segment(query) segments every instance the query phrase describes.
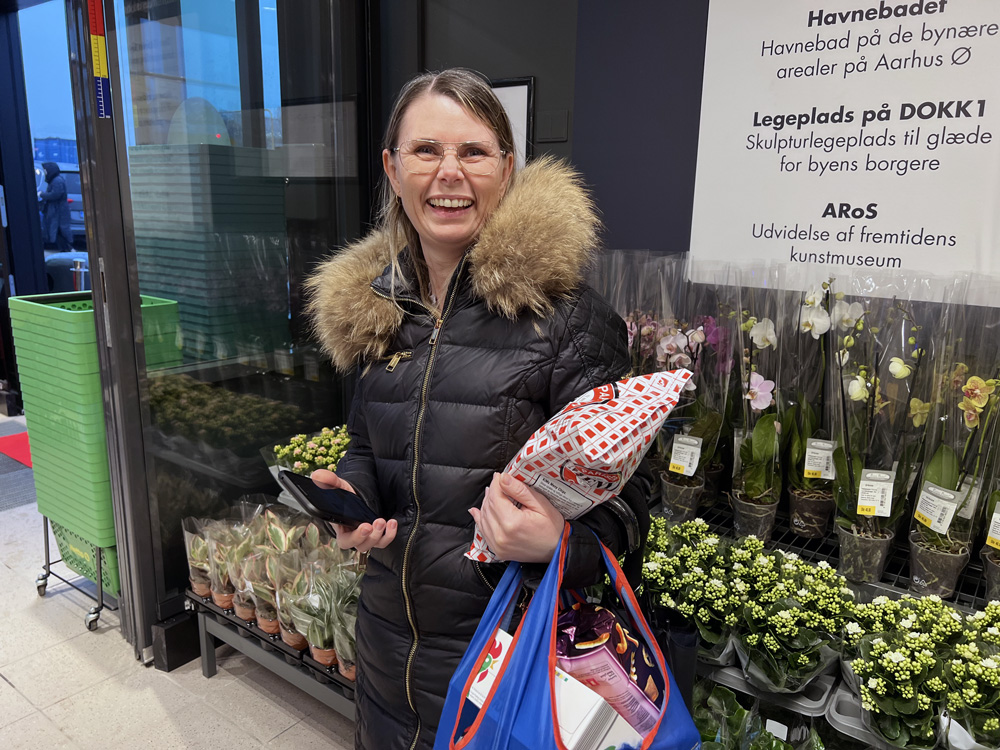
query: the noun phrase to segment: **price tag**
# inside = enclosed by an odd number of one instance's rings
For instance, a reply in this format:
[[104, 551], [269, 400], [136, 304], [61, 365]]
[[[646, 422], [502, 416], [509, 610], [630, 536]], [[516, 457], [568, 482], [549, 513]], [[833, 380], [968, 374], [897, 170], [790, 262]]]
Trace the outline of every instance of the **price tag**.
[[929, 482], [924, 482], [914, 515], [917, 521], [940, 534], [947, 533], [958, 506], [956, 493], [945, 489]]
[[998, 549], [1000, 549], [1000, 505], [998, 505], [992, 517], [986, 542], [988, 546]]
[[693, 476], [700, 461], [703, 438], [685, 435], [674, 435], [669, 471], [687, 476]]
[[808, 439], [807, 444], [804, 468], [804, 478], [816, 478], [833, 481], [836, 477], [833, 455], [835, 446], [832, 442], [818, 439]]
[[882, 517], [888, 518], [891, 514], [891, 507], [895, 475], [895, 471], [863, 469], [859, 490], [857, 510], [858, 515]]
[[773, 735], [773, 737], [783, 742], [787, 742], [788, 734], [788, 727], [781, 723], [772, 719], [767, 719], [765, 722], [765, 729]]
[[294, 375], [294, 362], [292, 354], [289, 350], [277, 349], [274, 352], [275, 370], [286, 375]]
[[966, 520], [970, 520], [974, 517], [978, 507], [981, 485], [977, 483], [974, 487], [973, 485], [974, 479], [967, 479], [963, 484], [958, 498], [959, 508], [957, 513], [958, 517]]

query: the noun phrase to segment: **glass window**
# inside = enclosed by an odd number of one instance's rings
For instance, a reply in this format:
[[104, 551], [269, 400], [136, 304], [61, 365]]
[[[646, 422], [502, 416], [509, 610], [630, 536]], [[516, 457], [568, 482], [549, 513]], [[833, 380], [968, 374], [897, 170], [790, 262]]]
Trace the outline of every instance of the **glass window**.
[[144, 422], [151, 515], [160, 547], [159, 598], [162, 618], [178, 607], [187, 576], [180, 519], [218, 514], [244, 494], [262, 492], [276, 496], [279, 492], [261, 452], [297, 434], [344, 423], [344, 388], [310, 341], [301, 285], [319, 259], [361, 233], [370, 197], [357, 154], [371, 152], [363, 127], [363, 55], [356, 7], [349, 3], [310, 4], [311, 13], [292, 3], [191, 0], [162, 4], [115, 2], [122, 70], [127, 153], [138, 282], [142, 296], [145, 368]]

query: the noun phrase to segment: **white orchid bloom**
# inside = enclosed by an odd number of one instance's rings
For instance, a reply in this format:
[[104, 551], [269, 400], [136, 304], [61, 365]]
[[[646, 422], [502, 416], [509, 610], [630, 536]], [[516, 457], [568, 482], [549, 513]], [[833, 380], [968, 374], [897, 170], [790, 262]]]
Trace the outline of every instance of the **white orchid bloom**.
[[760, 320], [752, 326], [749, 333], [754, 345], [759, 349], [764, 349], [769, 346], [777, 348], [777, 340], [774, 322], [767, 318]]
[[850, 352], [846, 349], [842, 349], [835, 354], [836, 360], [840, 367], [845, 366], [849, 362], [850, 358]]
[[863, 376], [858, 375], [847, 379], [847, 390], [849, 398], [854, 401], [865, 401], [868, 397], [868, 384], [866, 380]]
[[891, 375], [897, 379], [904, 379], [912, 373], [913, 369], [910, 365], [906, 364], [900, 357], [892, 357], [888, 368]]
[[818, 339], [830, 329], [831, 325], [831, 321], [829, 315], [823, 308], [804, 305], [800, 308], [799, 325], [800, 331], [804, 333], [809, 332], [814, 339]]
[[804, 298], [804, 305], [808, 307], [816, 308], [820, 307], [825, 295], [825, 290], [821, 287], [812, 287], [806, 294]]
[[860, 303], [854, 302], [849, 304], [842, 300], [835, 302], [831, 316], [841, 330], [847, 330], [853, 328], [864, 313], [864, 308]]

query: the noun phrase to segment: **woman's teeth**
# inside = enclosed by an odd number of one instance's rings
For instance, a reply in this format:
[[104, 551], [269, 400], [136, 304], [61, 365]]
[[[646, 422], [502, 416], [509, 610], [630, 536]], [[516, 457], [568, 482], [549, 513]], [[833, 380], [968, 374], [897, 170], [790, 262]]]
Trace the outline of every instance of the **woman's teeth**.
[[434, 207], [451, 208], [465, 208], [472, 205], [472, 201], [468, 199], [432, 199], [428, 202]]

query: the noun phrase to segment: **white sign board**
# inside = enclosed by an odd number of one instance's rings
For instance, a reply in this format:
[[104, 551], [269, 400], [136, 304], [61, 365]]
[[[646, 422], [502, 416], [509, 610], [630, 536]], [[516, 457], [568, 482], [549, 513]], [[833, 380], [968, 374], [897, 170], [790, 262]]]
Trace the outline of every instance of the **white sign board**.
[[860, 267], [936, 272], [1000, 272], [1000, 0], [710, 0], [691, 251], [693, 259], [710, 261], [758, 258], [793, 264], [813, 279]]

